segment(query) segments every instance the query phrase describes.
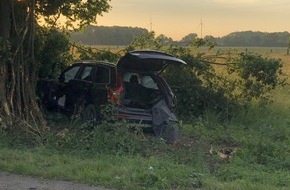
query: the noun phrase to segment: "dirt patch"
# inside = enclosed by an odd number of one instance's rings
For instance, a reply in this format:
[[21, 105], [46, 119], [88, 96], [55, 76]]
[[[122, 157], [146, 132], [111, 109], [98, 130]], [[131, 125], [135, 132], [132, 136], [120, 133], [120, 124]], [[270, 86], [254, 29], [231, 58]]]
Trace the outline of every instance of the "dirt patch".
[[100, 187], [91, 186], [83, 184], [79, 184], [71, 182], [58, 180], [50, 180], [39, 178], [35, 178], [26, 176], [18, 175], [0, 171], [0, 189], [3, 190], [109, 190], [104, 188]]

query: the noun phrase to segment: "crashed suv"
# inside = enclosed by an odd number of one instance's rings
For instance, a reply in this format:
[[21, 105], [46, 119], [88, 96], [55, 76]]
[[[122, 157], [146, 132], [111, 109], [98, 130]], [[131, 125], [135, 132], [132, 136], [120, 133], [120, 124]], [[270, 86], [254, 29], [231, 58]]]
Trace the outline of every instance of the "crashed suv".
[[82, 106], [82, 115], [88, 119], [99, 120], [102, 118], [101, 107], [107, 104], [108, 100], [115, 105], [115, 116], [119, 119], [126, 119], [132, 121], [149, 124], [152, 126], [156, 136], [164, 135], [168, 142], [175, 142], [178, 138], [178, 121], [175, 115], [172, 111], [174, 106], [174, 95], [168, 84], [160, 75], [170, 63], [179, 65], [186, 64], [184, 61], [173, 56], [159, 51], [131, 51], [124, 55], [116, 64], [100, 61], [80, 61], [75, 63], [62, 72], [57, 83], [46, 80], [41, 81], [42, 91], [41, 100], [43, 105], [47, 108], [55, 108], [72, 114]]

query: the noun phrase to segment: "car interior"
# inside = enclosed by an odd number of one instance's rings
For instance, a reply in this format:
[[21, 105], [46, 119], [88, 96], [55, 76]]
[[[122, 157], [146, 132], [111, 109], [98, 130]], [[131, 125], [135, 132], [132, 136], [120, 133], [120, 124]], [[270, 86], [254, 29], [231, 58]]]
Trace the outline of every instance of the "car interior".
[[134, 73], [128, 72], [123, 75], [123, 79], [125, 90], [124, 101], [124, 105], [127, 107], [138, 108], [147, 109], [151, 109], [154, 105], [156, 103], [157, 99], [162, 99], [162, 94], [158, 87], [157, 83], [154, 80], [152, 75], [148, 74]]

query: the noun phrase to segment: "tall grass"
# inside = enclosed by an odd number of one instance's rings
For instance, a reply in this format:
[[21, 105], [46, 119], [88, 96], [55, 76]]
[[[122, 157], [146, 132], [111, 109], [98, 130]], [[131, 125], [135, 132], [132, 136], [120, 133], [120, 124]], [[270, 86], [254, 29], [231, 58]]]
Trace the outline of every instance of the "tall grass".
[[[275, 100], [271, 105], [254, 106], [247, 111], [235, 116], [230, 122], [225, 123], [220, 120], [219, 116], [210, 112], [206, 113], [205, 117], [194, 123], [184, 124], [181, 130], [182, 137], [179, 143], [173, 146], [167, 144], [161, 139], [156, 138], [149, 134], [143, 134], [126, 126], [126, 122], [112, 125], [107, 123], [97, 127], [90, 131], [91, 126], [78, 123], [68, 126], [64, 123], [55, 130], [48, 132], [44, 146], [29, 146], [13, 141], [13, 137], [6, 133], [1, 132], [0, 145], [0, 169], [8, 171], [47, 178], [62, 179], [121, 189], [192, 189], [196, 188], [211, 189], [290, 189], [290, 158], [289, 154], [290, 140], [290, 124], [287, 114], [289, 113], [288, 88], [283, 87], [275, 92]], [[226, 155], [228, 150], [231, 156], [227, 158], [221, 157], [221, 153]]]

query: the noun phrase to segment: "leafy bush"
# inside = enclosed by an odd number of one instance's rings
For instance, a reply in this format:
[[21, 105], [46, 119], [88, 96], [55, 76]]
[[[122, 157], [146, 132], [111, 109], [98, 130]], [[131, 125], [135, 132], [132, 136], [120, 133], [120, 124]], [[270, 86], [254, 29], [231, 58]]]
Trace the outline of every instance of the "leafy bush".
[[235, 79], [236, 83], [238, 84], [236, 88], [238, 89], [238, 97], [244, 99], [248, 100], [257, 99], [267, 99], [267, 95], [269, 95], [269, 92], [279, 85], [284, 84], [285, 80], [281, 79], [280, 76], [282, 73], [282, 67], [283, 65], [280, 59], [272, 59], [265, 57], [265, 58], [258, 54], [250, 53], [241, 53], [229, 64], [227, 69], [229, 74], [235, 73], [239, 78]]
[[69, 39], [66, 33], [53, 29], [48, 30], [41, 28], [39, 28], [36, 39], [37, 49], [36, 47], [37, 52], [36, 53], [40, 63], [39, 70], [39, 75], [38, 73], [39, 78], [46, 78], [57, 79], [61, 71], [65, 69], [68, 65], [72, 58], [70, 51], [70, 44]]
[[212, 64], [210, 63], [214, 62], [213, 58], [203, 59], [204, 53], [198, 53], [195, 57], [192, 53], [192, 49], [179, 47], [180, 48], [171, 48], [168, 52], [179, 57], [185, 61], [188, 64], [184, 66], [175, 66], [173, 65], [167, 68], [167, 69], [163, 75], [173, 89], [177, 98], [177, 112], [181, 116], [186, 116], [185, 120], [186, 119], [192, 119], [197, 117], [203, 114], [207, 110], [212, 110], [217, 113], [221, 112], [225, 115], [232, 112], [232, 111], [239, 103], [232, 100], [228, 97], [228, 94], [231, 90], [229, 85], [225, 85], [225, 83], [229, 83], [225, 79], [217, 74]]

